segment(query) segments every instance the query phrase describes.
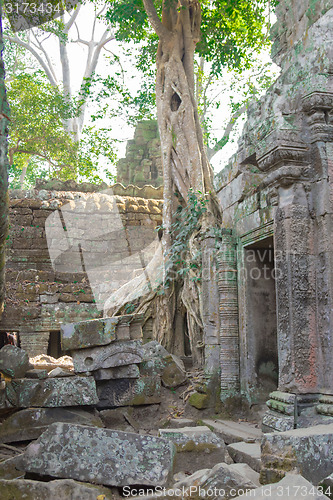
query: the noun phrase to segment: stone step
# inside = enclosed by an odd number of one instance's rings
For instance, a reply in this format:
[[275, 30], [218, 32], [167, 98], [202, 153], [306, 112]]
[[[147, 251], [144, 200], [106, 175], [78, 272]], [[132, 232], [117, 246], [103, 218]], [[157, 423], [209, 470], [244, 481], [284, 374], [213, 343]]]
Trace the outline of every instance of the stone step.
[[227, 449], [232, 459], [237, 463], [245, 463], [249, 465], [252, 469], [259, 473], [260, 473], [262, 463], [261, 462], [261, 452], [260, 443], [254, 443], [238, 442], [227, 446]]
[[262, 431], [254, 426], [253, 424], [249, 424], [245, 422], [240, 423], [228, 420], [212, 419], [204, 419], [203, 423], [211, 428], [220, 435], [226, 444], [230, 444], [242, 441], [252, 442], [255, 441], [261, 441], [262, 435]]

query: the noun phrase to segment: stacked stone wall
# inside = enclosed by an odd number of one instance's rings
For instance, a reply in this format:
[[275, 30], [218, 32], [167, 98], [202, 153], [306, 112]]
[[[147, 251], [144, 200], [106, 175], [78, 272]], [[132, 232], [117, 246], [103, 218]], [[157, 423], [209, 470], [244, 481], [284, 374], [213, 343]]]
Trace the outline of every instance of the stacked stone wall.
[[[68, 203], [75, 207], [82, 198], [93, 199], [97, 207], [100, 194], [65, 191], [30, 190], [32, 191], [11, 191], [10, 196], [10, 231], [7, 243], [6, 284], [5, 308], [0, 324], [0, 332], [18, 332], [21, 342], [28, 350], [31, 355], [46, 352], [49, 342], [49, 332], [60, 331], [60, 324], [101, 317], [103, 312], [96, 307], [94, 295], [85, 272], [63, 272], [53, 268], [50, 259], [45, 229], [45, 221], [53, 213]], [[125, 231], [135, 227], [142, 228], [154, 228], [161, 223], [162, 200], [138, 198], [114, 195], [115, 200]], [[139, 230], [136, 245], [145, 245], [144, 237], [140, 238]]]

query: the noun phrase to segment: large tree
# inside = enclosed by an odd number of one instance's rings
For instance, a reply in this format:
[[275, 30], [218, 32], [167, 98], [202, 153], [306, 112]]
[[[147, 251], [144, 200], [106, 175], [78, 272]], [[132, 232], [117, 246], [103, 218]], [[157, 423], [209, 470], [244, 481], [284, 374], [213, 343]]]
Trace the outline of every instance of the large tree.
[[[251, 53], [260, 47], [264, 40], [263, 26], [265, 22], [264, 11], [267, 3], [263, 0], [224, 0], [208, 1], [201, 4], [199, 0], [163, 0], [161, 4], [152, 0], [143, 0], [144, 10], [140, 1], [114, 0], [108, 17], [115, 23], [119, 22], [119, 33], [125, 38], [143, 38], [149, 30], [146, 23], [147, 19], [158, 37], [158, 47], [156, 57], [156, 92], [157, 114], [161, 143], [164, 178], [163, 248], [164, 257], [174, 268], [173, 279], [167, 281], [162, 294], [149, 293], [149, 299], [153, 299], [156, 310], [155, 325], [156, 336], [170, 349], [181, 354], [185, 344], [179, 337], [179, 326], [186, 319], [194, 360], [199, 364], [202, 360], [202, 351], [197, 347], [202, 345], [203, 333], [203, 308], [200, 275], [200, 263], [197, 258], [201, 248], [201, 241], [205, 234], [221, 225], [222, 215], [213, 184], [213, 172], [207, 157], [195, 93], [195, 81], [194, 58], [196, 51], [212, 64], [215, 74], [219, 75], [226, 66], [249, 66], [251, 62]], [[137, 310], [143, 310], [141, 303]], [[142, 302], [147, 305], [147, 298]]]

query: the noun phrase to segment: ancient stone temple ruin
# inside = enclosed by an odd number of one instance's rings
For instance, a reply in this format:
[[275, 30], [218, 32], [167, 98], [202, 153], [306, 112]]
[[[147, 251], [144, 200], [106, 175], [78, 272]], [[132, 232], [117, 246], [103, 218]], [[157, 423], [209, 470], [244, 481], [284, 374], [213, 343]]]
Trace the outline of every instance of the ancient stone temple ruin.
[[[282, 430], [293, 427], [302, 414], [313, 406], [319, 414], [333, 416], [333, 367], [332, 363], [333, 333], [333, 256], [332, 252], [333, 168], [333, 10], [331, 1], [283, 1], [276, 8], [278, 22], [273, 30], [274, 41], [272, 57], [281, 67], [281, 75], [264, 97], [250, 106], [238, 153], [217, 178], [219, 197], [224, 212], [225, 254], [220, 263], [224, 296], [221, 305], [221, 333], [220, 342], [222, 399], [232, 393], [243, 393], [252, 401], [268, 398], [269, 409], [263, 421], [265, 427]], [[237, 269], [237, 275], [231, 269]]]

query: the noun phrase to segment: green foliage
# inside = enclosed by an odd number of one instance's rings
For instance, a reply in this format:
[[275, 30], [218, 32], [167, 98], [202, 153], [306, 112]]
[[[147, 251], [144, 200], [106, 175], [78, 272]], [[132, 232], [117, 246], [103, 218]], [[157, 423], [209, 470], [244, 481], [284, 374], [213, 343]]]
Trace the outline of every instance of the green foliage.
[[[189, 258], [189, 244], [191, 236], [200, 229], [202, 216], [207, 210], [207, 198], [200, 192], [195, 192], [191, 189], [188, 194], [188, 198], [186, 206], [179, 205], [174, 215], [174, 219], [171, 225], [171, 237], [172, 245], [166, 256], [164, 288], [169, 288], [171, 280], [179, 277], [184, 278], [191, 270], [196, 272], [189, 278], [193, 281], [200, 280], [200, 260], [201, 254], [199, 250], [196, 255]], [[162, 288], [160, 293], [164, 293]], [[156, 229], [164, 229], [160, 227]]]
[[[73, 179], [98, 183], [102, 181], [98, 171], [98, 165], [103, 160], [107, 167], [113, 164], [116, 158], [114, 147], [115, 141], [110, 140], [108, 129], [91, 125], [84, 128], [79, 142], [75, 141], [73, 135], [64, 129], [65, 122], [76, 116], [78, 112], [74, 102], [64, 98], [57, 88], [47, 82], [42, 71], [38, 71], [33, 74], [21, 73], [11, 79], [8, 85], [8, 98], [11, 110], [11, 119], [9, 131], [9, 155], [10, 165], [9, 174], [12, 188], [20, 187], [20, 178], [22, 171], [26, 168], [24, 187], [34, 186], [36, 178], [57, 178], [62, 180]], [[114, 177], [110, 172], [110, 168], [105, 168], [103, 173], [110, 181], [114, 181]]]
[[76, 169], [77, 145], [69, 134], [63, 129], [63, 120], [69, 120], [75, 113], [70, 103], [64, 100], [60, 93], [45, 80], [42, 72], [37, 72], [33, 75], [22, 73], [13, 78], [8, 85], [8, 99], [11, 110], [11, 119], [9, 127], [9, 146], [10, 174], [15, 186], [24, 167], [28, 167], [27, 172], [28, 179], [33, 176], [33, 171], [38, 171], [38, 176], [54, 175], [60, 178], [75, 178], [77, 174]]

